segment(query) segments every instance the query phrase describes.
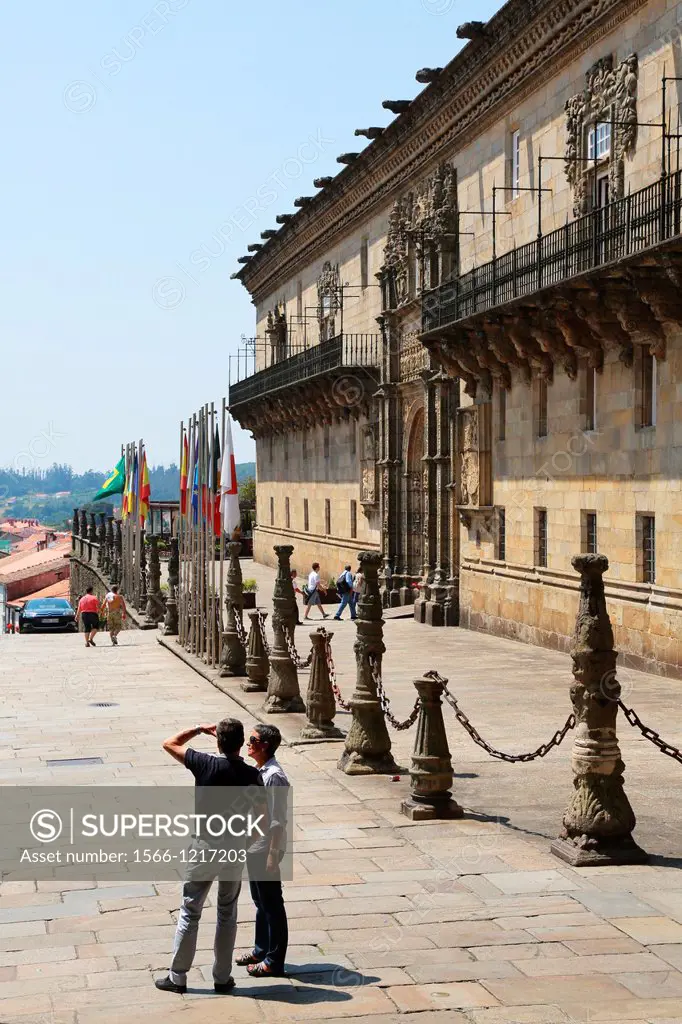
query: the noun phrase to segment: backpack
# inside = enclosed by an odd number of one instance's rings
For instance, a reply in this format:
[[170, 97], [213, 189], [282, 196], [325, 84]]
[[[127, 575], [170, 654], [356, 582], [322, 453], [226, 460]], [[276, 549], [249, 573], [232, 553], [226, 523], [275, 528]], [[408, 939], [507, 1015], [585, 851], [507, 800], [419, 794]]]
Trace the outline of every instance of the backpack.
[[341, 595], [343, 595], [350, 592], [351, 588], [344, 573], [343, 575], [338, 578], [336, 585], [337, 592]]

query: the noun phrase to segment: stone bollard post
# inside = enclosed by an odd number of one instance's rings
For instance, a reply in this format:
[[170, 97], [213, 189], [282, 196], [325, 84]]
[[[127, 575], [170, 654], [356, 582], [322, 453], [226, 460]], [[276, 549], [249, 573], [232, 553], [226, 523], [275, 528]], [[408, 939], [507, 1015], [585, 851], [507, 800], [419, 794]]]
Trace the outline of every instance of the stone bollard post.
[[239, 541], [231, 541], [226, 545], [230, 558], [226, 579], [226, 594], [225, 598], [226, 616], [225, 631], [222, 635], [220, 666], [220, 677], [246, 676], [246, 651], [238, 630], [238, 618], [240, 625], [243, 620], [243, 604], [242, 573], [239, 557], [242, 546]]
[[244, 692], [267, 692], [268, 676], [270, 663], [263, 639], [260, 620], [264, 623], [268, 613], [257, 610], [249, 610], [248, 615], [251, 623], [248, 638], [246, 666], [248, 681], [240, 684], [241, 688]]
[[462, 808], [452, 798], [453, 771], [442, 711], [443, 682], [430, 678], [415, 679], [414, 684], [418, 692], [420, 703], [415, 740], [410, 771], [411, 783], [411, 795], [401, 803], [401, 812], [412, 820], [455, 819], [463, 816]]
[[139, 558], [139, 564], [138, 568], [139, 576], [139, 591], [137, 609], [140, 612], [145, 612], [147, 605], [147, 597], [148, 593], [147, 580], [147, 566], [146, 555], [145, 532], [140, 533]]
[[153, 535], [149, 538], [149, 585], [145, 611], [145, 626], [154, 627], [162, 620], [164, 611], [163, 602], [160, 586], [161, 575], [157, 536]]
[[168, 565], [168, 582], [169, 590], [165, 612], [163, 636], [169, 636], [178, 635], [179, 631], [177, 592], [179, 580], [179, 544], [177, 538], [170, 538], [170, 553]]
[[290, 567], [290, 559], [294, 549], [292, 545], [275, 545], [274, 549], [278, 559], [278, 570], [273, 593], [273, 615], [272, 620], [274, 641], [270, 656], [270, 669], [267, 698], [262, 709], [269, 713], [304, 712], [305, 706], [300, 693], [296, 665], [293, 660], [286, 641], [285, 630], [293, 644], [297, 612]]
[[352, 709], [353, 721], [346, 739], [345, 749], [337, 766], [347, 774], [393, 774], [400, 771], [391, 754], [391, 743], [378, 695], [370, 660], [381, 670], [381, 659], [384, 652], [383, 633], [382, 604], [378, 581], [378, 570], [383, 561], [380, 552], [359, 552], [359, 570], [364, 576], [364, 585], [358, 602], [357, 619], [357, 638], [354, 646], [357, 668], [356, 688], [349, 702]]
[[572, 752], [572, 763], [574, 792], [563, 819], [564, 831], [551, 845], [551, 853], [574, 866], [645, 863], [648, 857], [632, 838], [636, 820], [623, 786], [624, 765], [617, 740], [616, 725], [620, 687], [616, 678], [616, 652], [613, 647], [613, 633], [605, 602], [603, 575], [608, 568], [608, 560], [604, 555], [582, 554], [573, 557], [572, 564], [581, 577], [579, 606], [572, 649], [574, 683], [570, 691], [577, 724]]
[[333, 721], [336, 710], [336, 702], [332, 686], [327, 656], [328, 644], [334, 634], [326, 631], [323, 626], [316, 631], [310, 634], [313, 650], [309, 681], [306, 697], [306, 722], [301, 731], [300, 739], [320, 739], [343, 738], [343, 732], [335, 726]]
[[77, 540], [79, 536], [79, 527], [80, 523], [79, 516], [79, 508], [74, 508], [72, 523], [72, 551], [76, 553]]

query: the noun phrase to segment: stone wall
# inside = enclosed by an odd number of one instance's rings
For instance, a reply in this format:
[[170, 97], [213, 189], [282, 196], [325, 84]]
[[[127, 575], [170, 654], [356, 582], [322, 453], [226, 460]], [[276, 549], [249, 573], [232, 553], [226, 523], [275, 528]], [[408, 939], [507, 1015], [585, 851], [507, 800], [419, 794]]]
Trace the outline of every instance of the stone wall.
[[[70, 602], [73, 608], [77, 609], [80, 598], [85, 595], [87, 588], [92, 586], [100, 603], [110, 589], [110, 584], [98, 568], [91, 563], [84, 561], [72, 554], [70, 560]], [[123, 624], [123, 629], [136, 629], [141, 625], [137, 614], [130, 604], [126, 601], [127, 611], [127, 616]]]

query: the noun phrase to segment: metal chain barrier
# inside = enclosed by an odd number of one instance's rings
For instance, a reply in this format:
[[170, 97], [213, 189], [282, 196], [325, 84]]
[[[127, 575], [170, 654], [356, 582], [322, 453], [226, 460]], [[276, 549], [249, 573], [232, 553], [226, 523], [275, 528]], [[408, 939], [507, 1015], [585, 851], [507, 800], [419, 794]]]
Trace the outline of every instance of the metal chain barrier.
[[372, 655], [368, 655], [368, 660], [373, 679], [375, 683], [382, 712], [386, 718], [396, 730], [401, 731], [408, 729], [413, 725], [419, 715], [420, 702], [417, 697], [414, 707], [411, 713], [407, 719], [401, 722], [395, 718], [390, 709], [390, 701], [384, 689], [378, 662]]
[[663, 753], [682, 764], [682, 754], [679, 749], [663, 740], [657, 732], [649, 727], [643, 724], [634, 710], [626, 707], [620, 698], [617, 702], [620, 709], [623, 713], [630, 725], [639, 729], [645, 738], [654, 744]]
[[270, 646], [266, 635], [265, 628], [265, 621], [262, 613], [259, 613], [257, 617], [258, 624], [264, 649], [267, 656], [269, 657], [270, 653]]
[[292, 638], [290, 636], [287, 628], [283, 626], [283, 632], [288, 652], [291, 659], [295, 664], [297, 668], [302, 669], [309, 667], [312, 661], [313, 654], [312, 649], [306, 660], [302, 660], [298, 653]]
[[555, 747], [559, 746], [569, 731], [575, 727], [576, 719], [574, 713], [570, 714], [561, 730], [557, 731], [547, 743], [542, 744], [534, 751], [522, 754], [509, 754], [498, 750], [486, 742], [471, 723], [467, 715], [461, 710], [456, 699], [447, 686], [447, 680], [434, 670], [425, 672], [425, 676], [432, 678], [443, 684], [443, 696], [454, 711], [457, 719], [473, 741], [492, 757], [511, 763], [522, 762], [529, 762], [545, 756]]
[[325, 638], [325, 656], [333, 693], [337, 703], [344, 711], [352, 711], [351, 705], [343, 699], [338, 685], [334, 662], [333, 661], [330, 636], [324, 627], [321, 627], [319, 631]]
[[234, 614], [236, 631], [241, 645], [245, 650], [247, 649], [248, 637], [243, 622], [241, 609], [236, 604], [234, 607]]

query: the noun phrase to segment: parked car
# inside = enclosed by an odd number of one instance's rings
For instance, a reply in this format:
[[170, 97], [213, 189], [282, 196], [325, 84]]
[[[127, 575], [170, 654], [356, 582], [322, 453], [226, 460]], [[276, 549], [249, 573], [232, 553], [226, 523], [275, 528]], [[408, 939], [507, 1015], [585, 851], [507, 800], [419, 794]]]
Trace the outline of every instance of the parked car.
[[42, 630], [51, 631], [77, 631], [74, 609], [65, 598], [38, 598], [27, 601], [19, 614], [19, 633], [25, 633]]

